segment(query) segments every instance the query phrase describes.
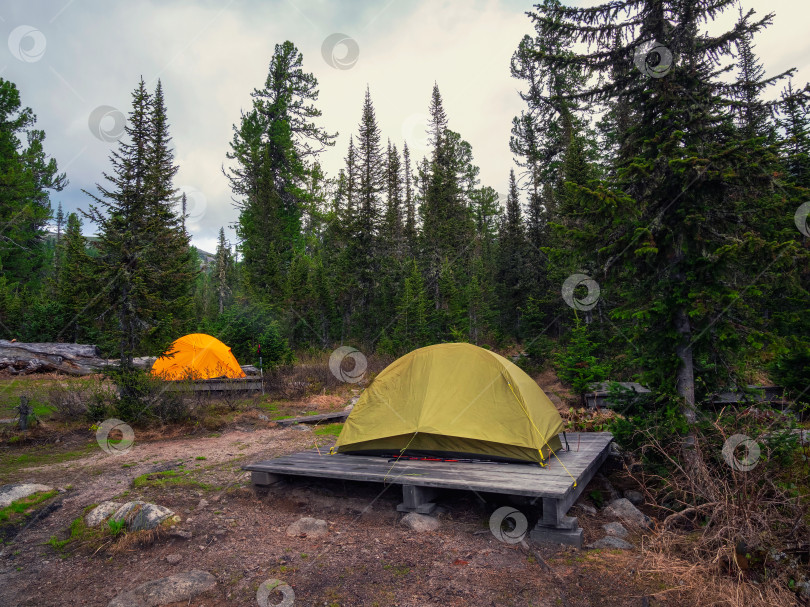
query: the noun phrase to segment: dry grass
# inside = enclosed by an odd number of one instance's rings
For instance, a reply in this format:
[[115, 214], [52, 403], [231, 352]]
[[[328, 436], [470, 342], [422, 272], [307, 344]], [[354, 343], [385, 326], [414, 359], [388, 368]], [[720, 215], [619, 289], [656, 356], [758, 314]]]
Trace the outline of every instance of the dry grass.
[[[810, 497], [807, 492], [807, 480], [810, 470], [802, 455], [779, 430], [779, 419], [747, 419], [744, 414], [731, 420], [720, 413], [709, 428], [695, 434], [692, 447], [687, 442], [663, 441], [646, 429], [646, 455], [661, 462], [656, 475], [650, 465], [628, 467], [628, 475], [645, 488], [647, 502], [657, 508], [661, 521], [654, 535], [646, 540], [644, 571], [651, 574], [665, 573], [676, 578], [680, 589], [692, 592], [694, 604], [750, 607], [799, 604], [790, 587], [799, 583], [806, 573], [807, 559], [810, 554]], [[751, 470], [734, 469], [722, 457], [722, 446], [730, 435], [739, 433], [756, 437], [763, 456]], [[740, 461], [745, 454], [739, 449], [735, 454]]]

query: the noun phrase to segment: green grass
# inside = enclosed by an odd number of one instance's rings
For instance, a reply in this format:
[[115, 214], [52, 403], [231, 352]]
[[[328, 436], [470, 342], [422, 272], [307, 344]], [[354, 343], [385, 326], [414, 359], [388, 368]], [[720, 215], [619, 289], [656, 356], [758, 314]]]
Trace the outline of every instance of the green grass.
[[14, 501], [8, 506], [0, 509], [0, 522], [6, 522], [12, 519], [19, 518], [13, 515], [19, 515], [24, 514], [37, 505], [57, 495], [58, 491], [54, 490], [53, 491], [36, 493], [30, 496]]
[[314, 431], [315, 434], [322, 436], [326, 435], [339, 436], [341, 431], [344, 424], [342, 423], [334, 423], [321, 426], [317, 426]]
[[204, 456], [198, 456], [194, 459], [199, 460], [205, 460], [208, 459]]
[[189, 477], [189, 472], [183, 471], [169, 471], [143, 474], [135, 478], [132, 483], [133, 488], [162, 487], [169, 485], [174, 486], [193, 486], [205, 489], [212, 489], [213, 487]]
[[15, 472], [20, 468], [57, 463], [61, 463], [67, 461], [84, 457], [99, 449], [98, 444], [94, 440], [81, 447], [73, 451], [54, 452], [52, 447], [40, 447], [21, 453], [6, 453], [0, 456], [0, 476]]
[[119, 536], [125, 532], [126, 524], [126, 520], [116, 520], [110, 519], [107, 521], [109, 532], [112, 536]]

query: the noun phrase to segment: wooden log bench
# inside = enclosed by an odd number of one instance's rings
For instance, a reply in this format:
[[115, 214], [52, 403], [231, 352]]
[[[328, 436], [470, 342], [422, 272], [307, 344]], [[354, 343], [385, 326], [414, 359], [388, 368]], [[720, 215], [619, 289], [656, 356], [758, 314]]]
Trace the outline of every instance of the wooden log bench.
[[479, 463], [402, 460], [392, 463], [388, 458], [345, 454], [328, 455], [326, 451], [306, 451], [250, 464], [242, 468], [251, 472], [252, 484], [259, 486], [273, 485], [290, 476], [297, 476], [398, 484], [402, 486], [403, 500], [396, 509], [408, 512], [430, 513], [436, 506], [434, 501], [440, 489], [452, 489], [533, 498], [530, 503], [540, 505], [541, 513], [536, 526], [530, 531], [530, 537], [536, 541], [567, 544], [582, 547], [582, 532], [575, 517], [568, 517], [567, 512], [608, 457], [613, 436], [607, 432], [568, 433], [567, 440], [570, 449], [558, 452], [545, 467], [530, 464], [510, 463]]

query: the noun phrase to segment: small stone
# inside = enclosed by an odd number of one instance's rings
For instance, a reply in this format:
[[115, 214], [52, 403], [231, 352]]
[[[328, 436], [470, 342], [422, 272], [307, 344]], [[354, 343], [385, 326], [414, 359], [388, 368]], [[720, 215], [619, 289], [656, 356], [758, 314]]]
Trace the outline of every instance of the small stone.
[[328, 531], [328, 524], [325, 520], [308, 517], [304, 517], [299, 519], [287, 527], [286, 532], [288, 536], [303, 536], [311, 538], [325, 535]]
[[411, 529], [419, 533], [438, 530], [441, 525], [438, 519], [430, 516], [414, 512], [410, 512], [403, 517], [400, 522], [406, 525]]
[[613, 536], [607, 536], [587, 546], [588, 548], [595, 549], [618, 549], [627, 550], [634, 549], [634, 546], [628, 542], [620, 538]]
[[628, 533], [627, 529], [619, 522], [613, 522], [602, 525], [602, 527], [609, 536], [614, 536], [619, 538], [623, 538], [627, 537]]
[[606, 509], [607, 512], [626, 523], [647, 528], [652, 527], [652, 522], [650, 518], [639, 510], [626, 498], [620, 498], [610, 502]]
[[195, 509], [200, 510], [208, 506], [209, 502], [205, 499], [203, 497], [198, 503]]
[[267, 415], [263, 414], [259, 413], [261, 414], [258, 414], [258, 418], [264, 421], [269, 421], [269, 417]]
[[301, 431], [310, 431], [311, 429], [310, 425], [304, 424], [296, 424], [292, 426], [293, 429]]
[[85, 524], [89, 527], [95, 527], [103, 522], [120, 508], [121, 504], [113, 501], [104, 501], [85, 515]]
[[590, 515], [597, 515], [597, 509], [589, 504], [582, 502], [580, 502], [576, 504], [575, 503], [575, 507]]
[[174, 553], [166, 556], [166, 560], [169, 564], [174, 565], [178, 563], [182, 560], [182, 556], [180, 554]]
[[192, 539], [192, 532], [184, 530], [173, 530], [170, 534], [171, 537], [175, 537], [188, 540]]
[[640, 505], [644, 503], [644, 497], [642, 493], [638, 491], [632, 490], [628, 490], [624, 492], [624, 497], [628, 499], [632, 504], [636, 506]]
[[144, 583], [131, 590], [121, 593], [108, 603], [108, 607], [155, 607], [179, 602], [190, 603], [192, 598], [202, 593], [212, 589], [216, 586], [216, 578], [208, 572], [197, 570], [191, 571]]

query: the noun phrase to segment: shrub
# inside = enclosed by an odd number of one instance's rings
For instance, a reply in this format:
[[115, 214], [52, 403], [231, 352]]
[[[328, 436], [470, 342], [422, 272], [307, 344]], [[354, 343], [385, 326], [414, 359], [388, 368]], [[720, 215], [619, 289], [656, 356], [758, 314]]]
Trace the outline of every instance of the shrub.
[[262, 362], [267, 370], [292, 363], [293, 355], [286, 340], [281, 336], [278, 324], [269, 308], [260, 304], [233, 304], [214, 320], [204, 327], [206, 331], [230, 347], [233, 353], [242, 364], [252, 363], [258, 365], [257, 345], [261, 345]]
[[580, 321], [577, 317], [568, 342], [561, 352], [554, 358], [558, 376], [561, 380], [571, 385], [574, 391], [582, 397], [589, 389], [591, 384], [607, 379], [610, 366], [606, 363], [599, 363], [594, 353], [597, 349], [597, 345], [590, 339], [588, 326]]

